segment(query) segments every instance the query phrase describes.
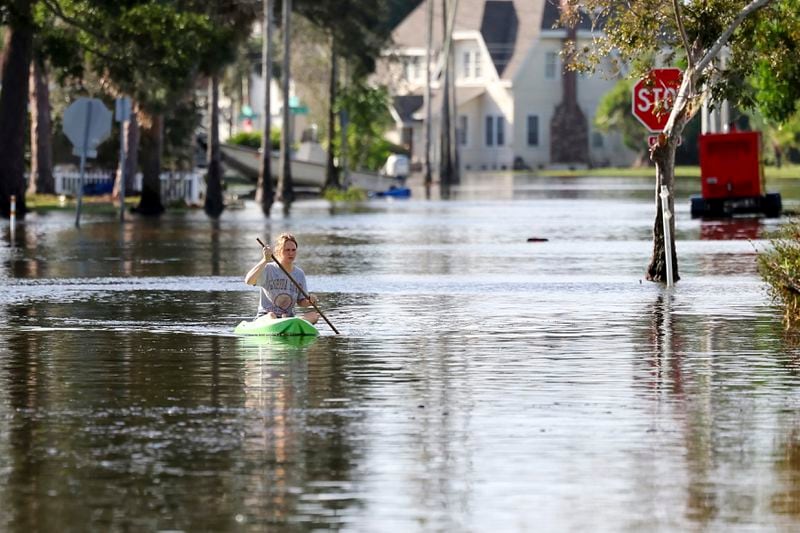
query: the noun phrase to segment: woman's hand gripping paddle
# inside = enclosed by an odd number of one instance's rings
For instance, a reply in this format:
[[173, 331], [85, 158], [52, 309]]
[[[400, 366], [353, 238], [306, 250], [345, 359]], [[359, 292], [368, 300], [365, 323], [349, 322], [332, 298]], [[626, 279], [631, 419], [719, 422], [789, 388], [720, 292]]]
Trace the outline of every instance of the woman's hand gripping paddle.
[[[283, 266], [273, 253], [270, 253], [272, 259], [286, 275], [291, 282], [295, 285], [300, 292], [311, 304], [315, 310], [316, 310], [329, 326], [336, 334], [340, 334], [339, 332], [312, 300], [307, 292], [303, 288], [291, 275]], [[256, 240], [264, 249], [266, 246], [257, 236]]]

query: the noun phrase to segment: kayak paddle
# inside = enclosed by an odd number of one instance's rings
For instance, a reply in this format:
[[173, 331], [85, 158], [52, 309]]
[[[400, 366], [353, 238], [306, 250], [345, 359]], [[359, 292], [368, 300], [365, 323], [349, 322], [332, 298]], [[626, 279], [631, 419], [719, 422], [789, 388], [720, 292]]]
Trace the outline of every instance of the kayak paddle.
[[[291, 275], [283, 266], [277, 258], [271, 252], [271, 258], [280, 268], [297, 288], [304, 297], [310, 302], [313, 307], [320, 315], [335, 333], [339, 335], [339, 331], [335, 327], [328, 319], [325, 315], [310, 298], [307, 292], [303, 288]], [[257, 236], [256, 240], [264, 249], [266, 246]]]

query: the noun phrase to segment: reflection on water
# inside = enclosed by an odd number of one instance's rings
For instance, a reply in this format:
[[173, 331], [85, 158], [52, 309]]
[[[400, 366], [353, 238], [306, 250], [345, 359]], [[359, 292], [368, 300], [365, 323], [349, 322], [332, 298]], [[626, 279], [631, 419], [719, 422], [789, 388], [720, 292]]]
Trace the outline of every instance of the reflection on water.
[[[366, 210], [331, 214], [324, 202], [300, 202], [290, 218], [263, 219], [254, 204], [212, 223], [201, 213], [170, 214], [158, 221], [131, 220], [122, 225], [88, 217], [77, 231], [68, 215], [33, 216], [16, 227], [15, 242], [0, 248], [0, 531], [181, 530], [238, 531], [340, 529], [364, 531], [727, 530], [733, 523], [760, 530], [794, 530], [800, 520], [798, 457], [798, 344], [782, 331], [780, 311], [771, 304], [755, 271], [755, 250], [779, 221], [739, 220], [720, 222], [691, 220], [686, 205], [676, 209], [682, 280], [672, 291], [640, 280], [651, 249], [652, 194], [637, 181], [585, 182], [528, 180], [498, 199], [484, 190], [454, 189], [451, 201], [371, 202]], [[323, 308], [342, 336], [320, 323], [321, 337], [294, 339], [233, 336], [232, 327], [255, 312], [256, 295], [241, 276], [260, 257], [255, 235], [267, 240], [286, 229], [299, 235], [299, 259]], [[526, 242], [533, 235], [549, 238], [547, 242]]]

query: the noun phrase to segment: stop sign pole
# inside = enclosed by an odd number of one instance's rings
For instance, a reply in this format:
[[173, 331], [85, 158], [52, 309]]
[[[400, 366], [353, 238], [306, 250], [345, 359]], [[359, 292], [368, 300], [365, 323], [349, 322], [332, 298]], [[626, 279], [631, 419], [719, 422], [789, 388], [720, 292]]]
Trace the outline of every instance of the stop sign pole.
[[673, 105], [676, 99], [682, 76], [681, 70], [676, 68], [660, 68], [651, 70], [644, 78], [637, 81], [632, 90], [632, 112], [635, 118], [641, 122], [650, 132], [657, 133], [662, 131], [666, 125]]
[[125, 131], [131, 115], [131, 99], [127, 97], [116, 98], [115, 105], [115, 116], [116, 120], [120, 125], [120, 179], [119, 190], [120, 212], [120, 222], [124, 221], [125, 204], [126, 174], [126, 168]]
[[111, 113], [99, 99], [82, 97], [73, 102], [64, 112], [63, 123], [63, 129], [65, 134], [74, 146], [73, 154], [80, 156], [80, 175], [77, 196], [76, 219], [75, 225], [79, 228], [82, 203], [83, 187], [86, 157], [96, 157], [96, 147], [109, 135], [111, 128]]
[[78, 191], [75, 226], [79, 228], [80, 222], [80, 217], [82, 204], [82, 200], [85, 171], [85, 163], [87, 155], [87, 149], [89, 134], [89, 129], [91, 122], [93, 106], [89, 105], [87, 108], [85, 123], [83, 140], [80, 146], [80, 174]]

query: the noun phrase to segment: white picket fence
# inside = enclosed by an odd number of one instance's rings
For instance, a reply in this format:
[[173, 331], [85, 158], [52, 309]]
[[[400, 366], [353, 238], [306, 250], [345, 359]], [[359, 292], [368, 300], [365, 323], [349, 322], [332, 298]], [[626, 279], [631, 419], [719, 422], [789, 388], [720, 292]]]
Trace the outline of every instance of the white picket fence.
[[[205, 194], [205, 184], [202, 173], [194, 172], [164, 172], [160, 174], [161, 186], [161, 196], [162, 202], [170, 203], [182, 200], [191, 205], [200, 205]], [[58, 171], [54, 171], [55, 189], [56, 194], [62, 194], [72, 196], [77, 195], [80, 179], [80, 173], [76, 171]], [[84, 173], [84, 186], [91, 184], [97, 187], [106, 187], [110, 190], [113, 185], [114, 175], [113, 171], [96, 171]], [[133, 191], [125, 191], [129, 193], [142, 191], [142, 173], [137, 173], [133, 181]]]

